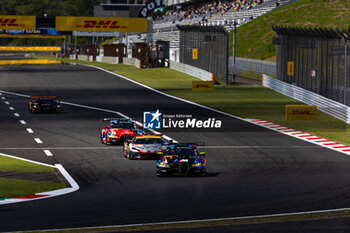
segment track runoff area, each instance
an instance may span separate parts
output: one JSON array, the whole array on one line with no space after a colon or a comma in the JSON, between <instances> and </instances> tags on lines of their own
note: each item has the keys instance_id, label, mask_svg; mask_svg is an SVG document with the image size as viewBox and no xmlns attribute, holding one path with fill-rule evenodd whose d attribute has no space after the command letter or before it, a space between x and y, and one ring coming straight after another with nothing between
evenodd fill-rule
<instances>
[{"instance_id":1,"label":"track runoff area","mask_svg":"<svg viewBox=\"0 0 350 233\"><path fill-rule=\"evenodd\" d=\"M348 196L347 192L349 156L250 123L236 117L167 95L119 76L91 67L67 65L44 66L1 67L2 92L1 116L4 120L1 131L7 134L0 143L0 152L52 165L61 164L80 187L79 191L58 197L6 206L7 211L1 212L1 231L59 229L97 231L101 226L115 231L129 229L141 230L145 227L153 229L184 227L200 227L212 225L228 225L318 219L348 215ZM155 177L155 160L131 161L123 158L121 147L101 145L99 141L100 119L107 117L128 116L142 124L144 112L158 110L164 117L179 114L202 120L213 119L221 121L221 128L162 128L157 130L172 139L184 142L204 142L205 146L198 150L207 152L207 177ZM59 114L29 114L27 104L28 96L41 94L61 96L63 111ZM20 121L13 113L21 115Z\"/></svg>"}]
</instances>

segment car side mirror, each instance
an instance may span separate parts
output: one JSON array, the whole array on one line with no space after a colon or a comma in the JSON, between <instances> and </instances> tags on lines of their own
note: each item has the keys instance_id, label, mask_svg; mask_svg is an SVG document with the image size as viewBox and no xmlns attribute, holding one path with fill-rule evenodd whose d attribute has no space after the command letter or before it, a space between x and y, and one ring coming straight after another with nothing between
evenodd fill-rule
<instances>
[{"instance_id":1,"label":"car side mirror","mask_svg":"<svg viewBox=\"0 0 350 233\"><path fill-rule=\"evenodd\" d=\"M200 152L200 156L201 158L205 158L206 156L206 152Z\"/></svg>"}]
</instances>

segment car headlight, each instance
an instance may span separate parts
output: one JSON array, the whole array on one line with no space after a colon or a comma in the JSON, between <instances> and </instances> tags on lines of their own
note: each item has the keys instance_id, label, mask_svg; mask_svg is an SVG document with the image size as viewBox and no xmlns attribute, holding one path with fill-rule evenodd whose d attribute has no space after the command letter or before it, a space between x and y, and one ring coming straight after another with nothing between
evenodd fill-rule
<instances>
[{"instance_id":1,"label":"car headlight","mask_svg":"<svg viewBox=\"0 0 350 233\"><path fill-rule=\"evenodd\" d=\"M191 167L196 167L201 166L201 163L196 163L191 165L193 166Z\"/></svg>"},{"instance_id":2,"label":"car headlight","mask_svg":"<svg viewBox=\"0 0 350 233\"><path fill-rule=\"evenodd\" d=\"M170 167L168 163L162 162L160 162L159 165L159 167Z\"/></svg>"},{"instance_id":3,"label":"car headlight","mask_svg":"<svg viewBox=\"0 0 350 233\"><path fill-rule=\"evenodd\" d=\"M142 147L132 147L131 149L136 151L143 150L145 149Z\"/></svg>"},{"instance_id":4,"label":"car headlight","mask_svg":"<svg viewBox=\"0 0 350 233\"><path fill-rule=\"evenodd\" d=\"M33 105L34 108L37 108L37 105Z\"/></svg>"},{"instance_id":5,"label":"car headlight","mask_svg":"<svg viewBox=\"0 0 350 233\"><path fill-rule=\"evenodd\" d=\"M60 108L60 105L55 106L58 108Z\"/></svg>"}]
</instances>

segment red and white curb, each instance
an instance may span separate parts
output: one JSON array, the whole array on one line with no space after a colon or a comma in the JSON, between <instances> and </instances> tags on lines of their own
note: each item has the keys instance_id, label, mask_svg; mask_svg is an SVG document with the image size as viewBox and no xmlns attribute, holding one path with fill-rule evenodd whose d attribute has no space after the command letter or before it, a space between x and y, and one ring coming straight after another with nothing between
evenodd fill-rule
<instances>
[{"instance_id":1,"label":"red and white curb","mask_svg":"<svg viewBox=\"0 0 350 233\"><path fill-rule=\"evenodd\" d=\"M253 119L245 119L246 121L269 129L275 131L282 133L286 135L306 141L324 147L349 155L350 153L350 146L338 143L318 136L307 133L297 130L280 125L265 120Z\"/></svg>"},{"instance_id":2,"label":"red and white curb","mask_svg":"<svg viewBox=\"0 0 350 233\"><path fill-rule=\"evenodd\" d=\"M0 205L16 203L27 201L35 200L54 197L67 194L79 190L79 186L78 185L75 181L64 168L61 164L57 164L53 165L43 163L30 160L10 155L6 154L0 153L0 156L4 156L28 162L37 164L54 168L58 169L60 172L65 178L70 185L72 187L60 189L52 191L44 192L25 196L4 198L0 198Z\"/></svg>"}]
</instances>

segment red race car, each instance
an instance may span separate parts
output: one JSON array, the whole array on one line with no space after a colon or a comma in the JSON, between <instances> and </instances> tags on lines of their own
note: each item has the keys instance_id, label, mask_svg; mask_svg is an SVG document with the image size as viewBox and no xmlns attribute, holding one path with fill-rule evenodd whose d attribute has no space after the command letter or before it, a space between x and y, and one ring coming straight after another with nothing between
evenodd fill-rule
<instances>
[{"instance_id":1,"label":"red race car","mask_svg":"<svg viewBox=\"0 0 350 233\"><path fill-rule=\"evenodd\" d=\"M130 139L130 140L140 133L141 127L136 125L131 119L121 118L106 118L101 121L108 121L109 123L108 125L103 127L100 134L101 139L101 143L111 145L109 144L118 143L122 144L125 140Z\"/></svg>"}]
</instances>

